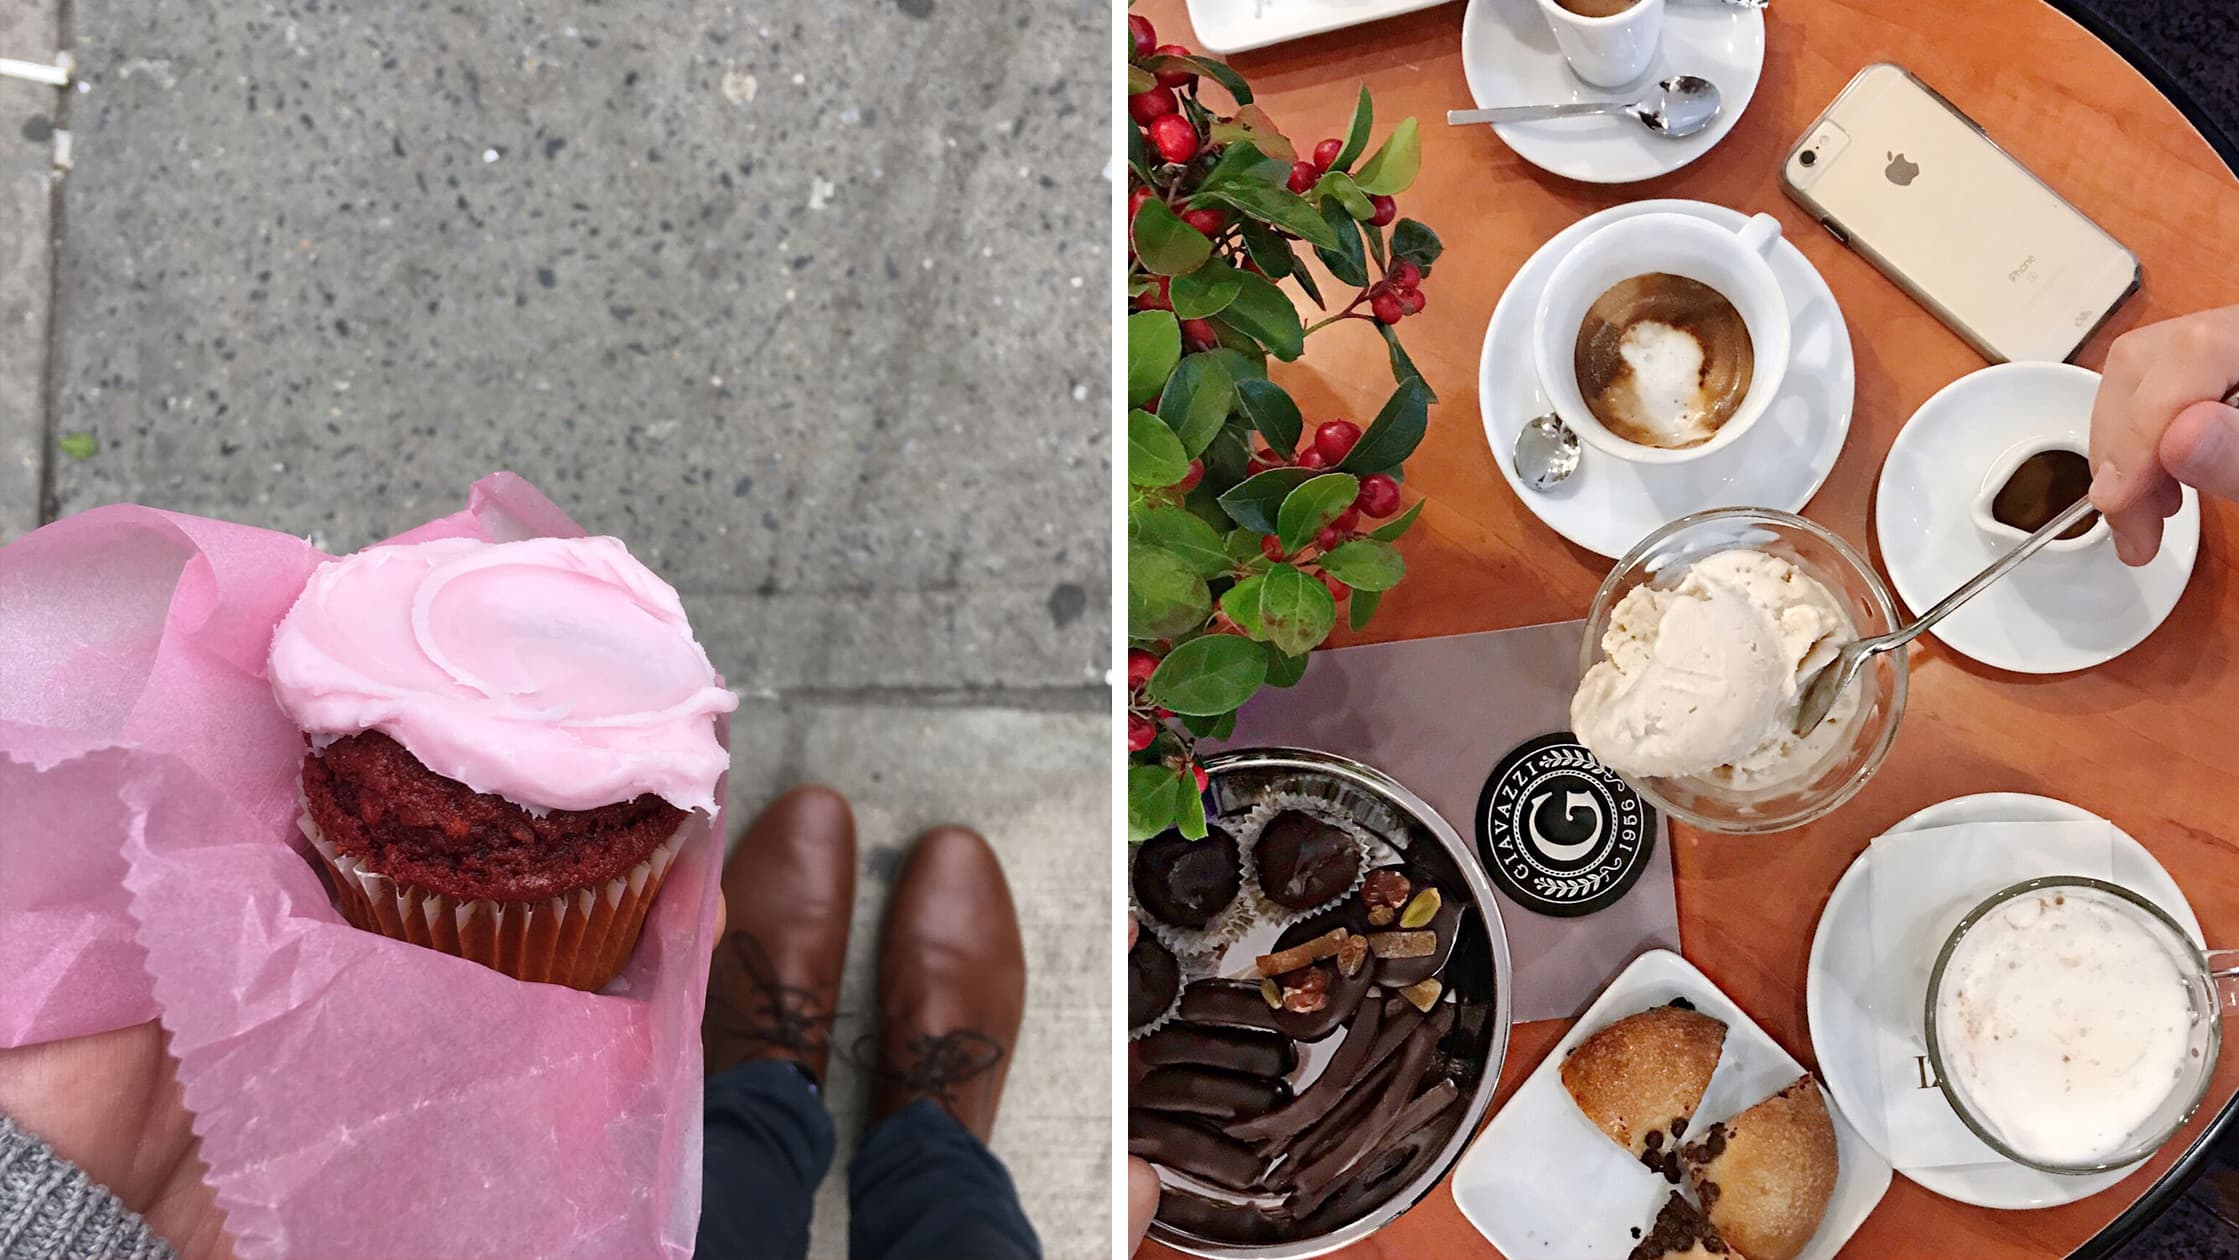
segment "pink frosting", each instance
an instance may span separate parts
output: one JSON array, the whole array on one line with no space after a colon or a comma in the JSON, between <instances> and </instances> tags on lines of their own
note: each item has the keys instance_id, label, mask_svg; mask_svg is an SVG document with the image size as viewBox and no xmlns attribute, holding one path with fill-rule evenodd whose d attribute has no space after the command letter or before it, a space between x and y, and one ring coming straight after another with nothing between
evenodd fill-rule
<instances>
[{"instance_id":1,"label":"pink frosting","mask_svg":"<svg viewBox=\"0 0 2239 1260\"><path fill-rule=\"evenodd\" d=\"M393 737L433 771L531 808L581 810L655 794L684 809L713 810L717 782L729 763L711 719L738 707L693 635L676 591L633 558L617 538L595 537L488 543L461 538L372 548L317 568L274 635L268 671L280 705L306 733L339 737L375 728Z\"/></svg>"}]
</instances>

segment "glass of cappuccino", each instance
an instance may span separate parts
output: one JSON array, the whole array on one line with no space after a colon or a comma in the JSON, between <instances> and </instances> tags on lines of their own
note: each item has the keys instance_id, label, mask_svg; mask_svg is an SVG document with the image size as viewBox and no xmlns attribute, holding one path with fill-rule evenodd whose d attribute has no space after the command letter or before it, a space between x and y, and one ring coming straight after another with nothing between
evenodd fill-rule
<instances>
[{"instance_id":1,"label":"glass of cappuccino","mask_svg":"<svg viewBox=\"0 0 2239 1260\"><path fill-rule=\"evenodd\" d=\"M2123 1167L2147 1158L2181 1128L2203 1100L2220 1051L2222 1011L2239 997L2239 951L2204 952L2167 912L2128 888L2078 875L2024 881L1995 893L1963 917L1942 948L1931 974L1925 1010L1926 1047L1942 1091L1962 1121L1998 1153L2020 1164L2056 1174L2089 1174Z\"/></svg>"}]
</instances>

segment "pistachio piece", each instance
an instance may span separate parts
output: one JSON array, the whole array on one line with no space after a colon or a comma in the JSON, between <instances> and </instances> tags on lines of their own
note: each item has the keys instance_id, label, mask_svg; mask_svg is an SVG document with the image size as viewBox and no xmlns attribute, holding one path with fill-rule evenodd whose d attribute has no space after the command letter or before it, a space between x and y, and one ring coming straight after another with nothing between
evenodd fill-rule
<instances>
[{"instance_id":1,"label":"pistachio piece","mask_svg":"<svg viewBox=\"0 0 2239 1260\"><path fill-rule=\"evenodd\" d=\"M1281 1009L1283 1003L1282 992L1279 986L1272 977L1263 977L1259 983L1259 990L1263 999L1271 1009Z\"/></svg>"},{"instance_id":2,"label":"pistachio piece","mask_svg":"<svg viewBox=\"0 0 2239 1260\"><path fill-rule=\"evenodd\" d=\"M1399 918L1399 926L1403 929L1420 929L1432 922L1442 907L1442 896L1437 888L1425 888L1416 894L1406 905Z\"/></svg>"}]
</instances>

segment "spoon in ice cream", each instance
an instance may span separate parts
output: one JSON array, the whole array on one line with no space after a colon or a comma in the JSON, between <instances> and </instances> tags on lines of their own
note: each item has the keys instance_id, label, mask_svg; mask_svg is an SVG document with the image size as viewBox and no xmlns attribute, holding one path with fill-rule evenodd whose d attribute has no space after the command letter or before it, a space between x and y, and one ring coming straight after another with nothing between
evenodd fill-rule
<instances>
[{"instance_id":1,"label":"spoon in ice cream","mask_svg":"<svg viewBox=\"0 0 2239 1260\"><path fill-rule=\"evenodd\" d=\"M1824 718L1869 657L1907 645L2093 511L2088 495L2075 502L1914 621L1887 634L1852 641L1841 648L1837 656L1802 685L1793 731L1800 736L1814 730Z\"/></svg>"}]
</instances>

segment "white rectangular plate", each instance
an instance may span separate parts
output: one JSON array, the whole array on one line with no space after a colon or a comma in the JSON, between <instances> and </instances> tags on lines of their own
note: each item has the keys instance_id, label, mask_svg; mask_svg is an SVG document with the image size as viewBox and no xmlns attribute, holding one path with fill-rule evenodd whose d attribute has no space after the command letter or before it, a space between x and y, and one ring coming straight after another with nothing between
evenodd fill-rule
<instances>
[{"instance_id":1,"label":"white rectangular plate","mask_svg":"<svg viewBox=\"0 0 2239 1260\"><path fill-rule=\"evenodd\" d=\"M1187 0L1190 20L1203 51L1221 55L1254 49L1429 8L1448 0Z\"/></svg>"},{"instance_id":2,"label":"white rectangular plate","mask_svg":"<svg viewBox=\"0 0 2239 1260\"><path fill-rule=\"evenodd\" d=\"M1656 950L1642 954L1615 978L1490 1122L1458 1163L1452 1183L1455 1199L1465 1217L1504 1254L1512 1258L1561 1257L1565 1260L1622 1260L1638 1241L1632 1229L1646 1230L1673 1187L1609 1139L1580 1112L1562 1085L1559 1066L1579 1040L1623 1017L1682 996L1705 1013L1725 1021L1729 1029L1719 1066L1690 1125L1691 1132L1730 1117L1793 1081L1804 1069L1696 968L1672 951ZM1828 1097L1841 1160L1838 1180L1820 1227L1798 1260L1830 1260L1887 1193L1892 1166L1861 1139Z\"/></svg>"}]
</instances>

